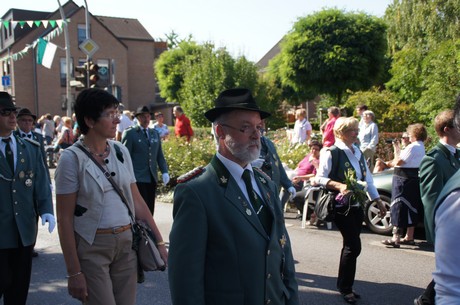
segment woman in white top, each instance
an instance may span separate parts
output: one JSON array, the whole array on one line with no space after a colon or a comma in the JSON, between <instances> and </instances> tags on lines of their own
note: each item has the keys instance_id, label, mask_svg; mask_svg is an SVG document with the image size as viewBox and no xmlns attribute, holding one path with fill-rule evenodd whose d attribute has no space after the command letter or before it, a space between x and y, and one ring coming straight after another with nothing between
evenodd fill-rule
<instances>
[{"instance_id":1,"label":"woman in white top","mask_svg":"<svg viewBox=\"0 0 460 305\"><path fill-rule=\"evenodd\" d=\"M160 112L156 112L155 115L154 115L157 122L153 124L153 128L158 131L162 140L164 140L168 137L169 133L170 133L167 125L165 124L164 123L164 117L162 113Z\"/></svg>"},{"instance_id":2,"label":"woman in white top","mask_svg":"<svg viewBox=\"0 0 460 305\"><path fill-rule=\"evenodd\" d=\"M295 123L291 141L292 144L300 144L307 143L311 136L312 131L312 127L308 120L306 118L306 110L304 109L297 109L296 112L296 121Z\"/></svg>"},{"instance_id":3,"label":"woman in white top","mask_svg":"<svg viewBox=\"0 0 460 305\"><path fill-rule=\"evenodd\" d=\"M411 143L401 151L400 155L394 160L395 168L392 185L391 216L391 222L394 226L392 239L382 240L383 244L397 248L402 244L414 245L414 229L416 224L423 219L420 214L423 209L420 194L419 178L418 173L422 159L425 155L425 151L424 142L427 137L427 132L423 124L417 123L408 126L407 131ZM404 229L407 229L405 237L401 240L400 235ZM399 141L394 144L399 147Z\"/></svg>"},{"instance_id":4,"label":"woman in white top","mask_svg":"<svg viewBox=\"0 0 460 305\"><path fill-rule=\"evenodd\" d=\"M314 182L323 186L332 191L338 192L344 197L348 197L348 200L339 202L336 196L336 201L334 222L341 233L343 238L343 245L340 256L340 261L337 282L337 288L347 303L353 304L361 297L353 288L356 270L357 259L361 251L361 244L360 235L364 215L362 207L367 198L376 201L382 216L386 214L386 209L374 185L372 176L370 171L359 148L355 145L359 131L358 124L358 120L352 117L339 117L335 123L333 129L335 137L335 144L322 150L320 156L320 164ZM352 191L347 183L347 176L352 173L356 180L367 185L367 196L361 192L360 199L353 197Z\"/></svg>"},{"instance_id":5,"label":"woman in white top","mask_svg":"<svg viewBox=\"0 0 460 305\"><path fill-rule=\"evenodd\" d=\"M151 228L156 240L162 258L167 261L168 254L160 232L152 216L137 187L132 164L128 149L118 142L110 140L114 138L120 118L117 110L118 100L103 89L91 88L83 91L78 95L75 105L75 110L79 126L83 135L76 144L63 151L55 173L56 189L56 205L60 242L67 270L68 290L70 295L87 305L135 305L138 269L136 253L133 249L132 216L147 223ZM127 199L125 203L99 167L97 162L109 173ZM84 150L90 153L96 161L91 160Z\"/></svg>"}]
</instances>

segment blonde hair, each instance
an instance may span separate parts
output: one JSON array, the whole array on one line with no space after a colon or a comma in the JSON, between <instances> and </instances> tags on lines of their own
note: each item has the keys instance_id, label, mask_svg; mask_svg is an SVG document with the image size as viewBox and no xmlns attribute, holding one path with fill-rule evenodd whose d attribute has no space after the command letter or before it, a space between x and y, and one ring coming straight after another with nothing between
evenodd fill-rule
<instances>
[{"instance_id":1,"label":"blonde hair","mask_svg":"<svg viewBox=\"0 0 460 305\"><path fill-rule=\"evenodd\" d=\"M298 116L301 116L305 118L306 116L306 110L303 108L299 108L301 109L297 109L295 113L297 119Z\"/></svg>"},{"instance_id":2,"label":"blonde hair","mask_svg":"<svg viewBox=\"0 0 460 305\"><path fill-rule=\"evenodd\" d=\"M358 128L359 124L359 122L356 118L352 117L339 117L336 121L333 128L334 134L335 137L341 139L343 138L343 134L350 129Z\"/></svg>"}]
</instances>

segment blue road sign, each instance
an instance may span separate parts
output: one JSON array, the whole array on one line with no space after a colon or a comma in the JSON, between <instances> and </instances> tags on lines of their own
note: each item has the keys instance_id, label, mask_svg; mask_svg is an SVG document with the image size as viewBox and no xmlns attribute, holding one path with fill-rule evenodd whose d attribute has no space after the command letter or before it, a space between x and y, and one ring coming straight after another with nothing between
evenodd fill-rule
<instances>
[{"instance_id":1,"label":"blue road sign","mask_svg":"<svg viewBox=\"0 0 460 305\"><path fill-rule=\"evenodd\" d=\"M5 76L2 76L2 85L5 87L7 87L11 86L11 80L9 75Z\"/></svg>"}]
</instances>

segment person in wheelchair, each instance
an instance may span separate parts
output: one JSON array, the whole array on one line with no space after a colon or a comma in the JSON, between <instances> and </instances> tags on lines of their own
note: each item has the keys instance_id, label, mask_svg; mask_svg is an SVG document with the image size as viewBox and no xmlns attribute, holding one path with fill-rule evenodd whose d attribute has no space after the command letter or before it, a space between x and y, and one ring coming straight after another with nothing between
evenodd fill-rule
<instances>
[{"instance_id":1,"label":"person in wheelchair","mask_svg":"<svg viewBox=\"0 0 460 305\"><path fill-rule=\"evenodd\" d=\"M319 161L320 151L322 148L322 143L317 140L312 140L309 144L310 149L310 153L305 156L299 163L295 171L295 176L291 180L293 184L297 191L295 196L291 200L295 205L300 212L303 212L303 207L305 203L308 198L305 198L307 191L310 187L310 178L312 178L316 175L316 171L319 165ZM289 193L282 189L281 193L282 203L284 204L288 201L289 197ZM316 218L314 214L310 214L310 224L316 224ZM313 206L308 208L313 210Z\"/></svg>"}]
</instances>

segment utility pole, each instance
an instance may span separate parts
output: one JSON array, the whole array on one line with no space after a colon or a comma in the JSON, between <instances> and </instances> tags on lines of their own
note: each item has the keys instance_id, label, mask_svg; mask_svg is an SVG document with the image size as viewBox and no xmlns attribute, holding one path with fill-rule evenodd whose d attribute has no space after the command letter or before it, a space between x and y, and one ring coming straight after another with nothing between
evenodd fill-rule
<instances>
[{"instance_id":1,"label":"utility pole","mask_svg":"<svg viewBox=\"0 0 460 305\"><path fill-rule=\"evenodd\" d=\"M71 75L71 65L70 61L71 59L70 48L68 28L67 20L63 9L61 5L60 0L57 0L59 7L60 14L63 21L64 33L65 42L66 60L66 106L67 104L66 114L68 117L72 117L72 111L73 97L71 91L70 81Z\"/></svg>"},{"instance_id":2,"label":"utility pole","mask_svg":"<svg viewBox=\"0 0 460 305\"><path fill-rule=\"evenodd\" d=\"M84 0L85 8L85 25L86 35L86 39L90 39L90 27L89 12L87 2L88 1ZM90 88L90 61L91 59L89 55L87 55L87 82L86 87L89 88Z\"/></svg>"}]
</instances>

